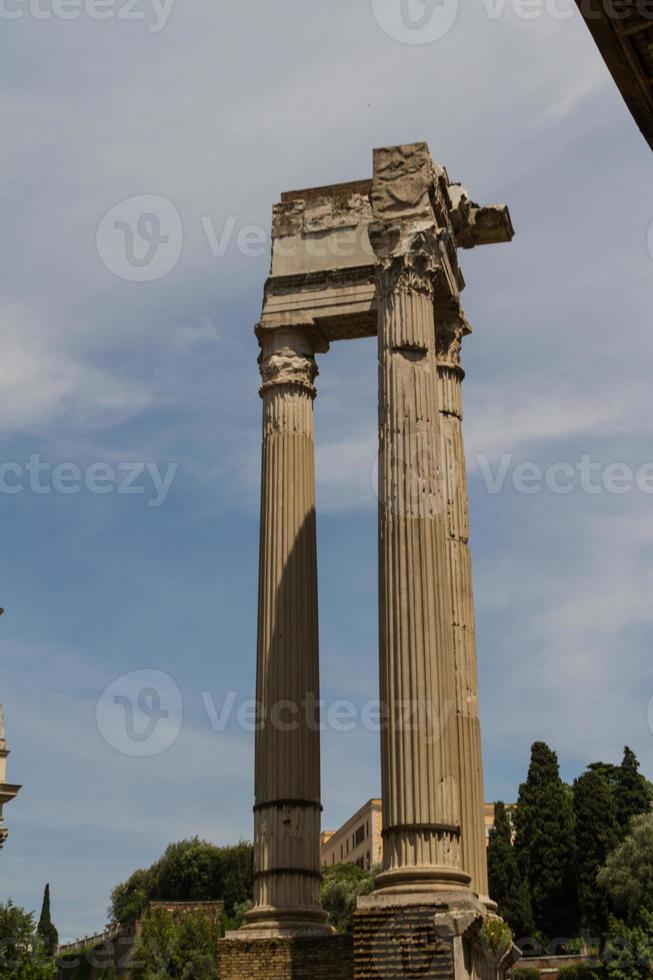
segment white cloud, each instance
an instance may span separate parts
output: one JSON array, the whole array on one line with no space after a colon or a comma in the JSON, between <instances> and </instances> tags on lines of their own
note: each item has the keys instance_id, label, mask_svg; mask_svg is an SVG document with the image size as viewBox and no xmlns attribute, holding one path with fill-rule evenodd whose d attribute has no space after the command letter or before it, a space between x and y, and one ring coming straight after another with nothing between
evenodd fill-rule
<instances>
[{"instance_id":1,"label":"white cloud","mask_svg":"<svg viewBox=\"0 0 653 980\"><path fill-rule=\"evenodd\" d=\"M618 433L641 434L648 425L647 412L650 401L650 390L637 382L629 387L627 397L619 399L606 398L600 390L575 390L553 386L532 390L520 399L510 387L496 383L475 387L468 402L473 402L473 410L468 412L465 421L465 444L471 467L478 470L476 455L483 454L494 460L505 453L511 453L528 446L540 449L542 443L554 443L582 436L600 437L604 441Z\"/></svg>"},{"instance_id":2,"label":"white cloud","mask_svg":"<svg viewBox=\"0 0 653 980\"><path fill-rule=\"evenodd\" d=\"M2 351L0 362L0 430L6 433L16 430L47 430L65 421L83 427L103 425L125 419L151 404L152 398L145 386L125 381L107 371L94 367L64 349L54 327L46 328L27 307L16 305L0 308L0 344Z\"/></svg>"},{"instance_id":3,"label":"white cloud","mask_svg":"<svg viewBox=\"0 0 653 980\"><path fill-rule=\"evenodd\" d=\"M355 434L350 438L318 444L316 454L317 486L318 506L321 512L333 513L363 509L374 509L377 505L376 488L375 483L378 446L378 439L375 430L364 434Z\"/></svg>"},{"instance_id":4,"label":"white cloud","mask_svg":"<svg viewBox=\"0 0 653 980\"><path fill-rule=\"evenodd\" d=\"M648 499L624 498L614 507L579 496L561 511L559 499L551 497L539 512L535 528L517 536L521 546L485 556L477 565L476 589L481 665L485 690L482 702L488 738L488 759L492 767L495 752L524 755L527 740L544 739L558 750L564 763L577 769L601 757L617 760L626 741L637 749L646 772L653 770L653 737L645 714L653 689L648 657L638 636L653 633L653 607L649 601L653 585L650 552L653 536L646 514ZM551 541L547 545L546 528L551 528Z\"/></svg>"}]
</instances>

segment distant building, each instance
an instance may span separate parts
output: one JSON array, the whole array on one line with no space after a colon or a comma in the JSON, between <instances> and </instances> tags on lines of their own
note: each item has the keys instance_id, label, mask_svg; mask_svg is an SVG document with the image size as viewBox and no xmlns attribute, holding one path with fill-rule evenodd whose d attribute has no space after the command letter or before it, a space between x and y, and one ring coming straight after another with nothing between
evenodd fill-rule
<instances>
[{"instance_id":1,"label":"distant building","mask_svg":"<svg viewBox=\"0 0 653 980\"><path fill-rule=\"evenodd\" d=\"M324 831L321 836L321 859L323 867L341 863L352 863L364 870L369 870L373 865L381 863L383 854L382 831L382 801L378 799L371 799L337 831Z\"/></svg>"},{"instance_id":2,"label":"distant building","mask_svg":"<svg viewBox=\"0 0 653 980\"><path fill-rule=\"evenodd\" d=\"M0 704L0 848L2 848L8 836L8 830L4 827L3 810L4 805L14 799L21 788L19 785L6 783L7 759L10 753L5 740L4 713L3 706Z\"/></svg>"},{"instance_id":3,"label":"distant building","mask_svg":"<svg viewBox=\"0 0 653 980\"><path fill-rule=\"evenodd\" d=\"M325 867L341 863L352 863L365 870L382 863L383 857L382 816L382 799L371 799L337 831L324 831L321 836L321 863ZM489 833L494 824L494 804L486 803L484 809L485 832L486 844L489 837ZM515 804L507 804L506 808L510 817L515 808Z\"/></svg>"},{"instance_id":4,"label":"distant building","mask_svg":"<svg viewBox=\"0 0 653 980\"><path fill-rule=\"evenodd\" d=\"M486 847L489 840L489 834L494 825L494 803L486 803L484 806L484 813L485 831ZM512 826L512 821L513 813L516 808L516 804L505 804L508 817ZM513 826L513 841L515 832Z\"/></svg>"}]
</instances>

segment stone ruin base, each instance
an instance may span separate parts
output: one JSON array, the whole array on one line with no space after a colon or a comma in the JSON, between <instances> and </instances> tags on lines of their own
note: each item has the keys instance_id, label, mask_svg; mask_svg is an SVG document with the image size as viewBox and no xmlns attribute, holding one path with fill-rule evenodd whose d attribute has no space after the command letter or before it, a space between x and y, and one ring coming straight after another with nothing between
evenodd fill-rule
<instances>
[{"instance_id":1,"label":"stone ruin base","mask_svg":"<svg viewBox=\"0 0 653 980\"><path fill-rule=\"evenodd\" d=\"M352 980L353 974L352 940L348 937L333 935L301 938L244 939L225 939L220 942L220 980Z\"/></svg>"},{"instance_id":2,"label":"stone ruin base","mask_svg":"<svg viewBox=\"0 0 653 980\"><path fill-rule=\"evenodd\" d=\"M489 912L473 896L458 894L436 896L432 894L390 894L377 893L359 899L354 928L354 961L353 980L478 980L503 980L509 967L520 957L514 945L496 954L480 932Z\"/></svg>"}]
</instances>

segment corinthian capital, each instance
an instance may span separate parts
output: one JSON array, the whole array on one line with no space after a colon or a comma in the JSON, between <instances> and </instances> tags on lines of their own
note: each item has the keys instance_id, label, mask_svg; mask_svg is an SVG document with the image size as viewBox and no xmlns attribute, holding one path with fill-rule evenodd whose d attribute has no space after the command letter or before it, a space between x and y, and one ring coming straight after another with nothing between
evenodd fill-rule
<instances>
[{"instance_id":1,"label":"corinthian capital","mask_svg":"<svg viewBox=\"0 0 653 980\"><path fill-rule=\"evenodd\" d=\"M446 242L442 234L433 227L426 228L416 231L404 232L400 227L377 225L370 228L370 241L377 257L377 278L381 295L385 297L399 291L419 293L432 299L439 294L450 295L449 265Z\"/></svg>"},{"instance_id":2,"label":"corinthian capital","mask_svg":"<svg viewBox=\"0 0 653 980\"><path fill-rule=\"evenodd\" d=\"M316 396L315 379L319 373L314 354L314 349L311 337L298 328L282 328L263 335L261 339L261 353L259 357L259 365L262 381L260 391L261 395L274 386L293 386L302 388L312 397Z\"/></svg>"}]
</instances>

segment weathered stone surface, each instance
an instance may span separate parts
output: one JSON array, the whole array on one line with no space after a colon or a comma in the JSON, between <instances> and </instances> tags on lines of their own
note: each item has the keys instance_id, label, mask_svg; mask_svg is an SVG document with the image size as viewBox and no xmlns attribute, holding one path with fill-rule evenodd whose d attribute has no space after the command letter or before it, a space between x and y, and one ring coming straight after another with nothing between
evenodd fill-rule
<instances>
[{"instance_id":1,"label":"weathered stone surface","mask_svg":"<svg viewBox=\"0 0 653 980\"><path fill-rule=\"evenodd\" d=\"M441 282L437 292L447 298L462 291L465 283L456 258L456 248L509 240L513 233L507 209L500 207L478 208L460 186L450 182L446 169L432 162L426 143L375 150L375 179L288 192L274 208L271 274L267 282L260 328L286 326L294 322L314 321L329 341L376 335L377 327L376 262L381 246L370 242L375 222L386 226L399 220L417 232L421 228L436 228L438 240L437 249L441 254Z\"/></svg>"},{"instance_id":2,"label":"weathered stone surface","mask_svg":"<svg viewBox=\"0 0 653 980\"><path fill-rule=\"evenodd\" d=\"M446 504L448 557L452 600L450 613L454 652L456 687L456 717L458 736L462 861L472 878L472 890L494 908L488 897L487 864L484 819L484 786L478 699L478 683L471 559L469 548L469 511L466 466L462 429L462 382L465 376L461 366L461 348L463 337L472 332L461 309L436 309L436 329L438 360L438 377Z\"/></svg>"},{"instance_id":3,"label":"weathered stone surface","mask_svg":"<svg viewBox=\"0 0 653 980\"><path fill-rule=\"evenodd\" d=\"M450 599L442 486L442 462L433 299L439 264L431 249L432 236L423 231L411 236L402 229L401 239L407 251L379 258L379 526L381 703L390 706L381 735L384 862L377 888L407 889L426 880L435 888L470 882L460 862L460 795L458 782L453 647L450 627ZM393 708L410 705L410 724L404 711Z\"/></svg>"},{"instance_id":4,"label":"weathered stone surface","mask_svg":"<svg viewBox=\"0 0 653 980\"><path fill-rule=\"evenodd\" d=\"M320 757L316 531L313 414L316 370L314 334L308 331L290 327L261 334L261 396L263 400L262 483L257 672L257 717L255 787L255 866L254 905L243 928L234 937L275 937L313 932L331 934L320 904ZM303 706L314 704L312 716Z\"/></svg>"},{"instance_id":5,"label":"weathered stone surface","mask_svg":"<svg viewBox=\"0 0 653 980\"><path fill-rule=\"evenodd\" d=\"M372 204L375 220L381 222L412 221L416 227L423 221L426 227L432 225L432 207L430 197L432 182L432 162L426 142L378 149L374 152L374 174L372 192Z\"/></svg>"},{"instance_id":6,"label":"weathered stone surface","mask_svg":"<svg viewBox=\"0 0 653 980\"><path fill-rule=\"evenodd\" d=\"M360 899L354 926L354 980L405 980L408 976L437 980L500 980L515 961L514 947L494 952L483 935L482 928L488 913L484 905L468 892L443 892L436 896L428 890L399 896L379 895Z\"/></svg>"},{"instance_id":7,"label":"weathered stone surface","mask_svg":"<svg viewBox=\"0 0 653 980\"><path fill-rule=\"evenodd\" d=\"M489 910L476 896L486 897L483 798L467 500L463 446L460 347L468 326L459 307L464 283L457 249L509 240L514 233L506 207L479 207L431 158L425 142L376 150L373 180L285 193L274 211L272 262L259 326L264 415L257 697L264 721L279 703L298 705L318 697L317 606L312 410L316 371L314 355L334 340L377 334L379 358L379 584L381 701L389 707L382 733L384 867L375 893L361 900L357 923L359 980L404 978L401 949L419 933L423 939L412 949L432 958L420 976L501 977L501 964L492 963L479 943L480 928ZM319 904L319 731L301 720L292 733L264 724L257 734L255 843L255 905L243 930L231 936L228 955L251 977L270 954L282 958L269 976L300 976L283 947L264 944L329 931ZM382 974L374 973L373 946L380 928L383 935ZM395 940L382 932L394 916Z\"/></svg>"}]
</instances>

